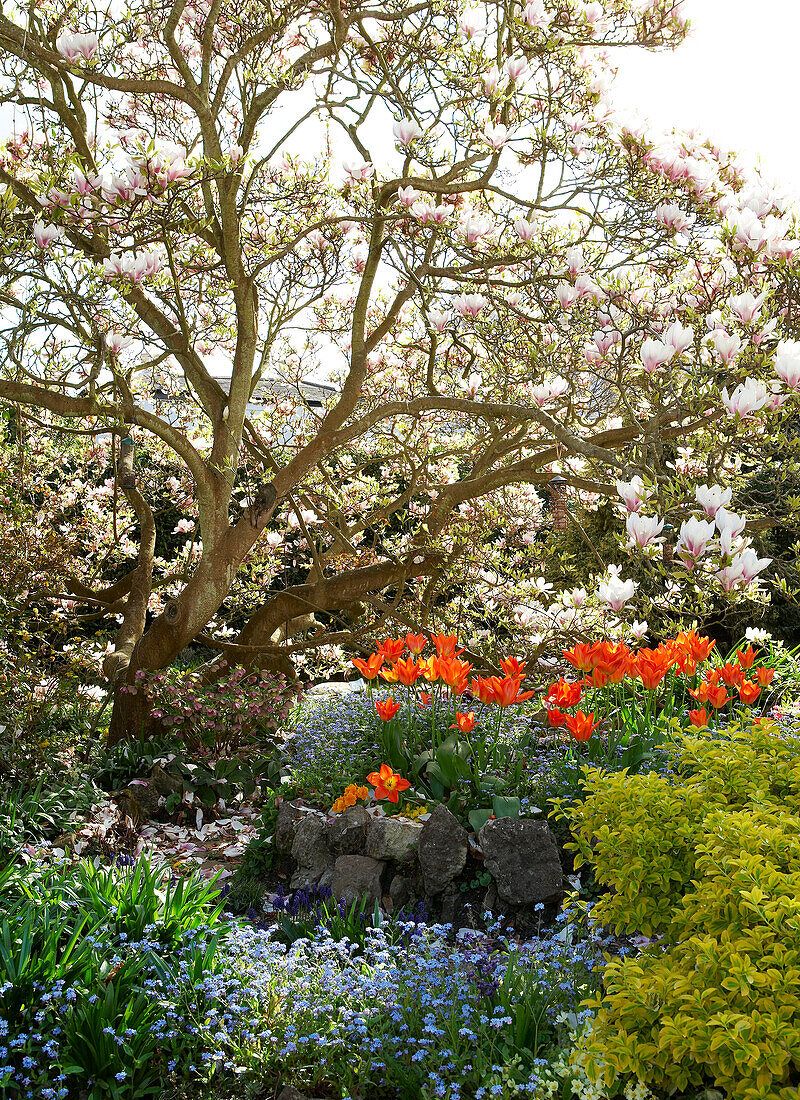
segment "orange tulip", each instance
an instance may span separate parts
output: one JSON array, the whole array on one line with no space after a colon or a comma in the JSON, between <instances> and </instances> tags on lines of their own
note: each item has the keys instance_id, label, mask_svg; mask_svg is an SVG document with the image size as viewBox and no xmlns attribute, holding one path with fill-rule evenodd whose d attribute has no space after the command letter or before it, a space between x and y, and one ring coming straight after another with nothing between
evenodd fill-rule
<instances>
[{"instance_id":1,"label":"orange tulip","mask_svg":"<svg viewBox=\"0 0 800 1100\"><path fill-rule=\"evenodd\" d=\"M403 639L391 639L387 638L376 648L376 653L382 655L388 661L393 661L401 657L405 650L405 643Z\"/></svg>"},{"instance_id":2,"label":"orange tulip","mask_svg":"<svg viewBox=\"0 0 800 1100\"><path fill-rule=\"evenodd\" d=\"M691 722L695 727L702 728L708 726L708 716L705 707L703 708L689 711L689 717Z\"/></svg>"},{"instance_id":3,"label":"orange tulip","mask_svg":"<svg viewBox=\"0 0 800 1100\"><path fill-rule=\"evenodd\" d=\"M359 658L353 658L352 662L365 679L370 680L374 680L378 674L385 658L380 654L373 654L365 661Z\"/></svg>"},{"instance_id":4,"label":"orange tulip","mask_svg":"<svg viewBox=\"0 0 800 1100\"><path fill-rule=\"evenodd\" d=\"M751 644L749 645L745 651L737 651L737 659L741 667L746 670L752 668L755 658L755 652Z\"/></svg>"},{"instance_id":5,"label":"orange tulip","mask_svg":"<svg viewBox=\"0 0 800 1100\"><path fill-rule=\"evenodd\" d=\"M420 660L417 665L421 670L423 675L428 682L433 682L439 679L441 673L440 666L440 658L433 656L425 660Z\"/></svg>"},{"instance_id":6,"label":"orange tulip","mask_svg":"<svg viewBox=\"0 0 800 1100\"><path fill-rule=\"evenodd\" d=\"M379 701L375 703L376 710L380 718L384 721L391 721L400 709L400 705L391 697L383 702Z\"/></svg>"},{"instance_id":7,"label":"orange tulip","mask_svg":"<svg viewBox=\"0 0 800 1100\"><path fill-rule=\"evenodd\" d=\"M749 705L755 702L761 693L761 687L752 681L746 680L738 687L738 691L741 701Z\"/></svg>"},{"instance_id":8,"label":"orange tulip","mask_svg":"<svg viewBox=\"0 0 800 1100\"><path fill-rule=\"evenodd\" d=\"M396 674L397 681L407 687L413 686L416 681L422 674L422 669L415 662L413 658L399 658L393 667Z\"/></svg>"},{"instance_id":9,"label":"orange tulip","mask_svg":"<svg viewBox=\"0 0 800 1100\"><path fill-rule=\"evenodd\" d=\"M398 674L397 665L396 663L389 667L380 668L380 675L383 680L388 683L398 683Z\"/></svg>"},{"instance_id":10,"label":"orange tulip","mask_svg":"<svg viewBox=\"0 0 800 1100\"><path fill-rule=\"evenodd\" d=\"M551 684L545 697L544 702L546 706L553 706L557 708L572 707L580 701L582 690L581 684L577 682L567 681L562 678Z\"/></svg>"},{"instance_id":11,"label":"orange tulip","mask_svg":"<svg viewBox=\"0 0 800 1100\"><path fill-rule=\"evenodd\" d=\"M558 709L552 708L554 709L548 709L547 713L549 725L554 728L560 728L564 726L567 720L567 715Z\"/></svg>"},{"instance_id":12,"label":"orange tulip","mask_svg":"<svg viewBox=\"0 0 800 1100\"><path fill-rule=\"evenodd\" d=\"M724 684L713 685L709 684L706 689L708 700L716 710L725 705L731 698L728 694Z\"/></svg>"},{"instance_id":13,"label":"orange tulip","mask_svg":"<svg viewBox=\"0 0 800 1100\"><path fill-rule=\"evenodd\" d=\"M525 661L520 661L516 658L512 657L508 657L499 661L501 669L509 676L516 677L523 677L527 662Z\"/></svg>"},{"instance_id":14,"label":"orange tulip","mask_svg":"<svg viewBox=\"0 0 800 1100\"><path fill-rule=\"evenodd\" d=\"M456 712L456 722L449 727L452 729L457 728L464 733L468 733L473 730L475 723L475 715L473 711L466 713Z\"/></svg>"},{"instance_id":15,"label":"orange tulip","mask_svg":"<svg viewBox=\"0 0 800 1100\"><path fill-rule=\"evenodd\" d=\"M407 633L405 641L410 654L417 655L421 653L425 645L425 636L422 634L417 634Z\"/></svg>"},{"instance_id":16,"label":"orange tulip","mask_svg":"<svg viewBox=\"0 0 800 1100\"><path fill-rule=\"evenodd\" d=\"M486 704L494 703L496 700L492 678L478 676L470 681L469 687L471 692L481 703Z\"/></svg>"},{"instance_id":17,"label":"orange tulip","mask_svg":"<svg viewBox=\"0 0 800 1100\"><path fill-rule=\"evenodd\" d=\"M705 661L716 643L707 637L701 637L693 630L688 632L679 632L674 641L675 645L681 648L685 654L697 663Z\"/></svg>"},{"instance_id":18,"label":"orange tulip","mask_svg":"<svg viewBox=\"0 0 800 1100\"><path fill-rule=\"evenodd\" d=\"M744 668L734 662L729 664L724 664L714 671L726 686L730 688L740 686L743 682L745 678Z\"/></svg>"},{"instance_id":19,"label":"orange tulip","mask_svg":"<svg viewBox=\"0 0 800 1100\"><path fill-rule=\"evenodd\" d=\"M642 649L631 660L629 669L631 676L641 679L643 686L649 690L655 690L664 678L674 662L674 658L668 648Z\"/></svg>"},{"instance_id":20,"label":"orange tulip","mask_svg":"<svg viewBox=\"0 0 800 1100\"><path fill-rule=\"evenodd\" d=\"M567 661L575 667L578 671L587 672L592 670L594 665L595 646L585 643L579 643L574 646L572 650L562 650L563 654Z\"/></svg>"},{"instance_id":21,"label":"orange tulip","mask_svg":"<svg viewBox=\"0 0 800 1100\"><path fill-rule=\"evenodd\" d=\"M494 700L502 707L522 702L534 696L535 691L520 692L521 679L516 677L509 677L501 678L495 676L491 678L494 694Z\"/></svg>"},{"instance_id":22,"label":"orange tulip","mask_svg":"<svg viewBox=\"0 0 800 1100\"><path fill-rule=\"evenodd\" d=\"M431 634L431 638L437 651L437 655L441 658L457 656L456 648L458 639L456 635ZM463 649L457 652L463 652Z\"/></svg>"},{"instance_id":23,"label":"orange tulip","mask_svg":"<svg viewBox=\"0 0 800 1100\"><path fill-rule=\"evenodd\" d=\"M386 764L382 764L379 771L367 776L367 781L375 787L375 800L387 799L396 804L399 800L399 792L410 788L410 782L394 773L391 767Z\"/></svg>"},{"instance_id":24,"label":"orange tulip","mask_svg":"<svg viewBox=\"0 0 800 1100\"><path fill-rule=\"evenodd\" d=\"M466 686L466 678L472 667L470 662L461 660L458 656L442 657L439 662L440 672L440 676L444 683L454 689L461 685Z\"/></svg>"},{"instance_id":25,"label":"orange tulip","mask_svg":"<svg viewBox=\"0 0 800 1100\"><path fill-rule=\"evenodd\" d=\"M756 677L759 684L763 687L770 686L775 674L775 669L761 666L756 669Z\"/></svg>"},{"instance_id":26,"label":"orange tulip","mask_svg":"<svg viewBox=\"0 0 800 1100\"><path fill-rule=\"evenodd\" d=\"M431 705L432 700L432 696L430 693L420 692L418 703L419 707L426 707Z\"/></svg>"},{"instance_id":27,"label":"orange tulip","mask_svg":"<svg viewBox=\"0 0 800 1100\"><path fill-rule=\"evenodd\" d=\"M588 741L595 728L600 724L599 720L594 721L594 711L587 715L582 710L578 710L575 714L566 717L566 725L575 740L581 742Z\"/></svg>"}]
</instances>

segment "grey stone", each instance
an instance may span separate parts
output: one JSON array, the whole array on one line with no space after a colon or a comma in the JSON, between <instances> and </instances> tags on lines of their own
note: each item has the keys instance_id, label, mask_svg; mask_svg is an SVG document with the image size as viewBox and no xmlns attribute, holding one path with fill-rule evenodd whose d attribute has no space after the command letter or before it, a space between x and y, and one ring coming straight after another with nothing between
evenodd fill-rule
<instances>
[{"instance_id":1,"label":"grey stone","mask_svg":"<svg viewBox=\"0 0 800 1100\"><path fill-rule=\"evenodd\" d=\"M296 828L303 815L302 807L298 803L282 801L278 809L274 834L274 844L276 852L282 855L290 855L295 837Z\"/></svg>"},{"instance_id":2,"label":"grey stone","mask_svg":"<svg viewBox=\"0 0 800 1100\"><path fill-rule=\"evenodd\" d=\"M369 828L366 839L365 854L374 858L401 862L410 858L417 849L424 826L422 823L401 817L390 816L373 820Z\"/></svg>"},{"instance_id":3,"label":"grey stone","mask_svg":"<svg viewBox=\"0 0 800 1100\"><path fill-rule=\"evenodd\" d=\"M334 900L344 899L347 906L362 899L367 909L371 908L382 899L381 878L386 865L382 862L363 855L342 855L337 858L332 870L324 877L324 884L330 887Z\"/></svg>"},{"instance_id":4,"label":"grey stone","mask_svg":"<svg viewBox=\"0 0 800 1100\"><path fill-rule=\"evenodd\" d=\"M366 842L370 816L364 807L356 805L349 807L335 817L333 821L328 824L326 837L329 849L337 855L362 853Z\"/></svg>"},{"instance_id":5,"label":"grey stone","mask_svg":"<svg viewBox=\"0 0 800 1100\"><path fill-rule=\"evenodd\" d=\"M152 767L149 783L151 782L160 795L168 796L169 794L181 792L183 789L183 781L179 776L175 776L169 773L161 766L157 764Z\"/></svg>"},{"instance_id":6,"label":"grey stone","mask_svg":"<svg viewBox=\"0 0 800 1100\"><path fill-rule=\"evenodd\" d=\"M397 911L407 904L412 895L409 880L403 876L398 874L392 878L389 888L389 895L391 899L393 911Z\"/></svg>"},{"instance_id":7,"label":"grey stone","mask_svg":"<svg viewBox=\"0 0 800 1100\"><path fill-rule=\"evenodd\" d=\"M514 905L527 905L557 901L563 896L563 872L555 839L547 823L523 818L498 818L487 822L480 830L478 838L485 857L485 868L492 875L499 900Z\"/></svg>"},{"instance_id":8,"label":"grey stone","mask_svg":"<svg viewBox=\"0 0 800 1100\"><path fill-rule=\"evenodd\" d=\"M433 810L428 820L424 823L419 842L418 857L423 876L425 892L429 895L439 894L459 875L465 866L468 849L468 833L444 805L439 804Z\"/></svg>"},{"instance_id":9,"label":"grey stone","mask_svg":"<svg viewBox=\"0 0 800 1100\"><path fill-rule=\"evenodd\" d=\"M333 861L325 842L326 822L320 814L310 813L303 816L296 826L291 852L292 857L297 862L297 867L290 881L290 889L304 889L317 883Z\"/></svg>"}]
</instances>

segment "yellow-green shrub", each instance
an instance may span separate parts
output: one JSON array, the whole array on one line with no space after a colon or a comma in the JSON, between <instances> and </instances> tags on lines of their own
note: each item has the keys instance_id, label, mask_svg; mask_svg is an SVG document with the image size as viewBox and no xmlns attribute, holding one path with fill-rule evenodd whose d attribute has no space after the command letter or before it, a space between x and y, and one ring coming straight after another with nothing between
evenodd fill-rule
<instances>
[{"instance_id":1,"label":"yellow-green shrub","mask_svg":"<svg viewBox=\"0 0 800 1100\"><path fill-rule=\"evenodd\" d=\"M588 798L569 810L579 859L593 862L597 879L611 888L595 907L595 917L619 930L661 934L662 939L638 957L612 962L605 971L603 992L594 1003L598 1014L580 1043L577 1057L589 1077L609 1084L619 1074L633 1073L648 1084L673 1090L713 1083L737 1100L798 1100L800 1079L800 738L769 723L732 731L728 737L686 736L677 746L673 777L587 774Z\"/></svg>"}]
</instances>

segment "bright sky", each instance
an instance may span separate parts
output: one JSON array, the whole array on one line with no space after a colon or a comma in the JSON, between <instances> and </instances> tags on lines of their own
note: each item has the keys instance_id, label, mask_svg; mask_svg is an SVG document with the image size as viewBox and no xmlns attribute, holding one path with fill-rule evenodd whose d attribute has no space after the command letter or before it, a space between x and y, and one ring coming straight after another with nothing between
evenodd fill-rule
<instances>
[{"instance_id":1,"label":"bright sky","mask_svg":"<svg viewBox=\"0 0 800 1100\"><path fill-rule=\"evenodd\" d=\"M659 128L693 128L707 135L723 148L736 149L755 162L759 157L765 177L780 184L780 188L800 197L800 127L797 116L797 82L799 73L800 5L796 0L685 0L682 9L691 22L690 37L674 52L655 53L639 49L614 51L619 71L612 98L623 108L636 108Z\"/></svg>"}]
</instances>

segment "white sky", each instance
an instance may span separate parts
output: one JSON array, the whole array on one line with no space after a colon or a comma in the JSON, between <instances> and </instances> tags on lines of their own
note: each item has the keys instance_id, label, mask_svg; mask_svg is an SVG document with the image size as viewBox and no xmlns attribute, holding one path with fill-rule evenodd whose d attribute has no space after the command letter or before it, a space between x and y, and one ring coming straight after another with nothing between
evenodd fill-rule
<instances>
[{"instance_id":1,"label":"white sky","mask_svg":"<svg viewBox=\"0 0 800 1100\"><path fill-rule=\"evenodd\" d=\"M637 109L660 129L694 129L710 137L723 148L738 150L755 163L760 157L762 171L768 181L780 183L780 188L800 197L800 119L797 106L800 71L800 3L793 0L684 0L682 10L691 22L690 36L676 51L656 53L640 49L613 51L619 70L612 97L620 107Z\"/></svg>"}]
</instances>

